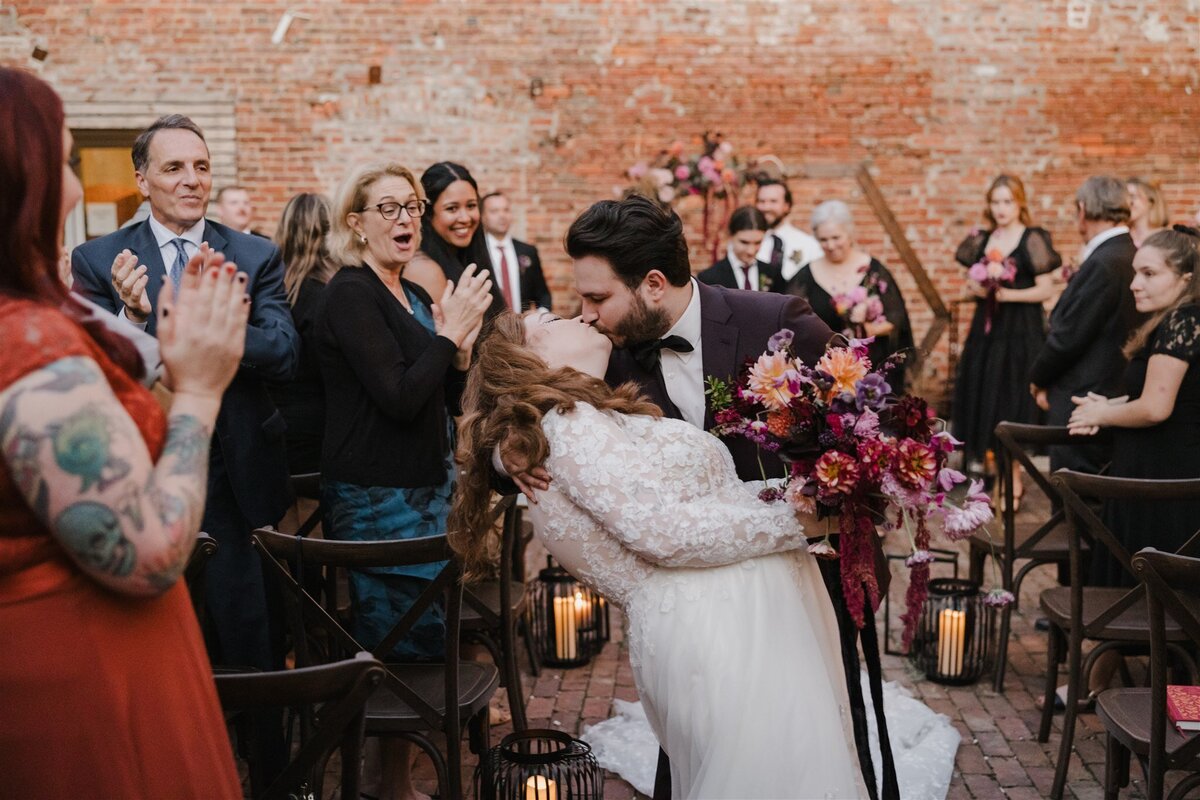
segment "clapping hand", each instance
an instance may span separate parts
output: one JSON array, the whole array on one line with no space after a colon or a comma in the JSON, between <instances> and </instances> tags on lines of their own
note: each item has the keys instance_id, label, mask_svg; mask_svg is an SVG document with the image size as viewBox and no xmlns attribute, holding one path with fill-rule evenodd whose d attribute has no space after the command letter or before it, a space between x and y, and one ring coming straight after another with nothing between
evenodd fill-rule
<instances>
[{"instance_id":1,"label":"clapping hand","mask_svg":"<svg viewBox=\"0 0 1200 800\"><path fill-rule=\"evenodd\" d=\"M458 350L455 367L465 370L470 362L471 351L482 326L484 315L491 303L491 281L486 270L476 271L476 264L466 266L457 286L453 281L448 282L440 301L434 304L432 310L436 332L454 342Z\"/></svg>"},{"instance_id":2,"label":"clapping hand","mask_svg":"<svg viewBox=\"0 0 1200 800\"><path fill-rule=\"evenodd\" d=\"M111 282L125 308L126 315L130 320L139 324L145 323L152 312L152 306L146 290L148 278L146 265L138 265L138 257L126 249L117 254L111 268Z\"/></svg>"},{"instance_id":3,"label":"clapping hand","mask_svg":"<svg viewBox=\"0 0 1200 800\"><path fill-rule=\"evenodd\" d=\"M157 331L165 370L176 393L186 393L219 399L234 376L243 355L246 329L250 311L250 298L246 292L247 276L221 254L205 246L189 260L178 290L167 280L159 297L159 316Z\"/></svg>"}]
</instances>

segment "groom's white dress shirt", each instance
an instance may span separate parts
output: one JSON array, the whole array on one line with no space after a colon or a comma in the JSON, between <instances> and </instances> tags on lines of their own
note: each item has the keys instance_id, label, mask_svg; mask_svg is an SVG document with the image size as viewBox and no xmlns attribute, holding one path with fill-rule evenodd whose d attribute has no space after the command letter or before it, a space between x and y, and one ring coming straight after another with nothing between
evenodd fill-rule
<instances>
[{"instance_id":1,"label":"groom's white dress shirt","mask_svg":"<svg viewBox=\"0 0 1200 800\"><path fill-rule=\"evenodd\" d=\"M699 292L694 277L691 282L691 299L684 312L676 323L663 337L677 335L688 341L694 348L692 352L683 353L663 348L660 365L668 396L679 410L684 420L697 427L703 428L705 417L705 402L701 332L702 328Z\"/></svg>"}]
</instances>

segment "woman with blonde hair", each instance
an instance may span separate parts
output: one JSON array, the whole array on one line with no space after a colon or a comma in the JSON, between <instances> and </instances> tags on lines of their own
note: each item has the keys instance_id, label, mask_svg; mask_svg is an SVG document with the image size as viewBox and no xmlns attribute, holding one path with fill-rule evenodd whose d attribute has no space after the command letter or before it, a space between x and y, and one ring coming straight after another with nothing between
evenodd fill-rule
<instances>
[{"instance_id":1,"label":"woman with blonde hair","mask_svg":"<svg viewBox=\"0 0 1200 800\"><path fill-rule=\"evenodd\" d=\"M466 267L457 284L449 281L436 302L404 275L421 244L420 219L428 207L419 183L408 169L393 162L355 169L340 188L333 221L334 254L344 266L328 281L315 326L316 350L326 391L326 428L321 460L321 485L328 539L370 541L428 537L443 534L454 482L453 425L473 348L491 298L488 274ZM442 568L441 563L349 573L356 639L366 647L375 647ZM439 659L444 653L445 629L440 609L429 609L392 653L399 660ZM420 798L411 783L412 744L400 743L384 749L379 798Z\"/></svg>"},{"instance_id":2,"label":"woman with blonde hair","mask_svg":"<svg viewBox=\"0 0 1200 800\"><path fill-rule=\"evenodd\" d=\"M1038 423L1041 415L1028 391L1030 369L1045 340L1045 312L1041 304L1057 291L1053 275L1062 263L1047 230L1033 226L1024 185L1016 176L1002 174L993 180L986 193L983 215L986 226L972 231L957 248L955 259L967 268L984 261L1012 266L1012 277L990 288L968 280L968 287L976 299L974 315L958 368L952 409L954 434L964 441L967 464L985 468L987 452L995 450L994 429L999 421ZM1013 475L1016 504L1023 492L1018 467Z\"/></svg>"},{"instance_id":3,"label":"woman with blonde hair","mask_svg":"<svg viewBox=\"0 0 1200 800\"><path fill-rule=\"evenodd\" d=\"M814 557L807 551L805 531L818 522L785 503L763 503L756 488L740 481L728 449L719 439L683 420L667 419L630 384L612 390L603 382L613 344L596 327L541 311L520 318L506 311L493 321L491 334L480 344L463 399L458 491L448 525L451 541L470 569L485 563L492 452L499 443L528 463L544 463L552 480L530 508L530 519L547 548L564 567L624 609L629 623L630 660L651 727L670 758L673 797L867 797L854 745L836 618Z\"/></svg>"},{"instance_id":4,"label":"woman with blonde hair","mask_svg":"<svg viewBox=\"0 0 1200 800\"><path fill-rule=\"evenodd\" d=\"M270 387L272 398L287 424L286 443L289 468L292 475L318 472L325 423L324 390L315 353L314 325L324 287L340 266L330 256L327 241L331 226L331 210L329 200L321 193L301 193L292 197L285 206L275 237L285 266L284 283L294 323L303 343L296 375L288 384Z\"/></svg>"},{"instance_id":5,"label":"woman with blonde hair","mask_svg":"<svg viewBox=\"0 0 1200 800\"><path fill-rule=\"evenodd\" d=\"M1130 203L1130 234L1136 246L1140 247L1150 234L1166 228L1169 222L1167 206L1159 182L1140 177L1130 177L1126 182Z\"/></svg>"}]
</instances>

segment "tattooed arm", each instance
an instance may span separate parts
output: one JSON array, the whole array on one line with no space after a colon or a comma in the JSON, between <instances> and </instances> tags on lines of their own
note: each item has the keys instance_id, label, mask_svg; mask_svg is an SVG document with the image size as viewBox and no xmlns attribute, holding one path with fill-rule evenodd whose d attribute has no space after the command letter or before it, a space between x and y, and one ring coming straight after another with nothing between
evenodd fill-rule
<instances>
[{"instance_id":1,"label":"tattooed arm","mask_svg":"<svg viewBox=\"0 0 1200 800\"><path fill-rule=\"evenodd\" d=\"M0 394L0 447L14 481L36 515L44 522L72 559L92 578L120 593L153 596L171 587L182 572L192 551L204 507L210 439L220 400L220 394L179 392L174 398L165 448L156 466L136 426L113 393L95 361L79 356L60 359L23 377Z\"/></svg>"}]
</instances>

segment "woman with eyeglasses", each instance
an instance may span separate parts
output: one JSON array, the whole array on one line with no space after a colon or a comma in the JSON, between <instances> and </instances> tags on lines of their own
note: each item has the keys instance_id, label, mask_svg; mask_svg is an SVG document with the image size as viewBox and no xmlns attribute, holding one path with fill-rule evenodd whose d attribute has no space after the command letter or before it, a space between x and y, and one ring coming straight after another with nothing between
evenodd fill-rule
<instances>
[{"instance_id":1,"label":"woman with eyeglasses","mask_svg":"<svg viewBox=\"0 0 1200 800\"><path fill-rule=\"evenodd\" d=\"M481 206L478 185L469 171L462 165L447 161L432 164L422 175L420 181L430 206L428 211L421 221L422 238L420 252L414 260L410 271L412 280L434 296L439 296L447 281L457 281L464 269L471 265L481 268L491 263L481 225ZM495 285L486 319L490 319L507 308L502 291Z\"/></svg>"},{"instance_id":2,"label":"woman with eyeglasses","mask_svg":"<svg viewBox=\"0 0 1200 800\"><path fill-rule=\"evenodd\" d=\"M452 428L471 355L491 298L488 274L468 266L457 280L448 282L436 300L404 275L421 243L420 219L428 205L412 172L397 163L359 167L342 185L335 208L332 234L334 255L345 266L327 282L315 327L317 355L326 392L326 427L321 459L322 491L328 538L357 541L395 540L444 534L454 477ZM350 573L355 637L365 647L375 647L442 568L442 563ZM445 632L440 610L430 608L392 654L398 661L437 660L443 655ZM381 798L419 797L411 785L412 744L396 743L384 749L379 791L369 791L373 770L367 770L368 793Z\"/></svg>"}]
</instances>

